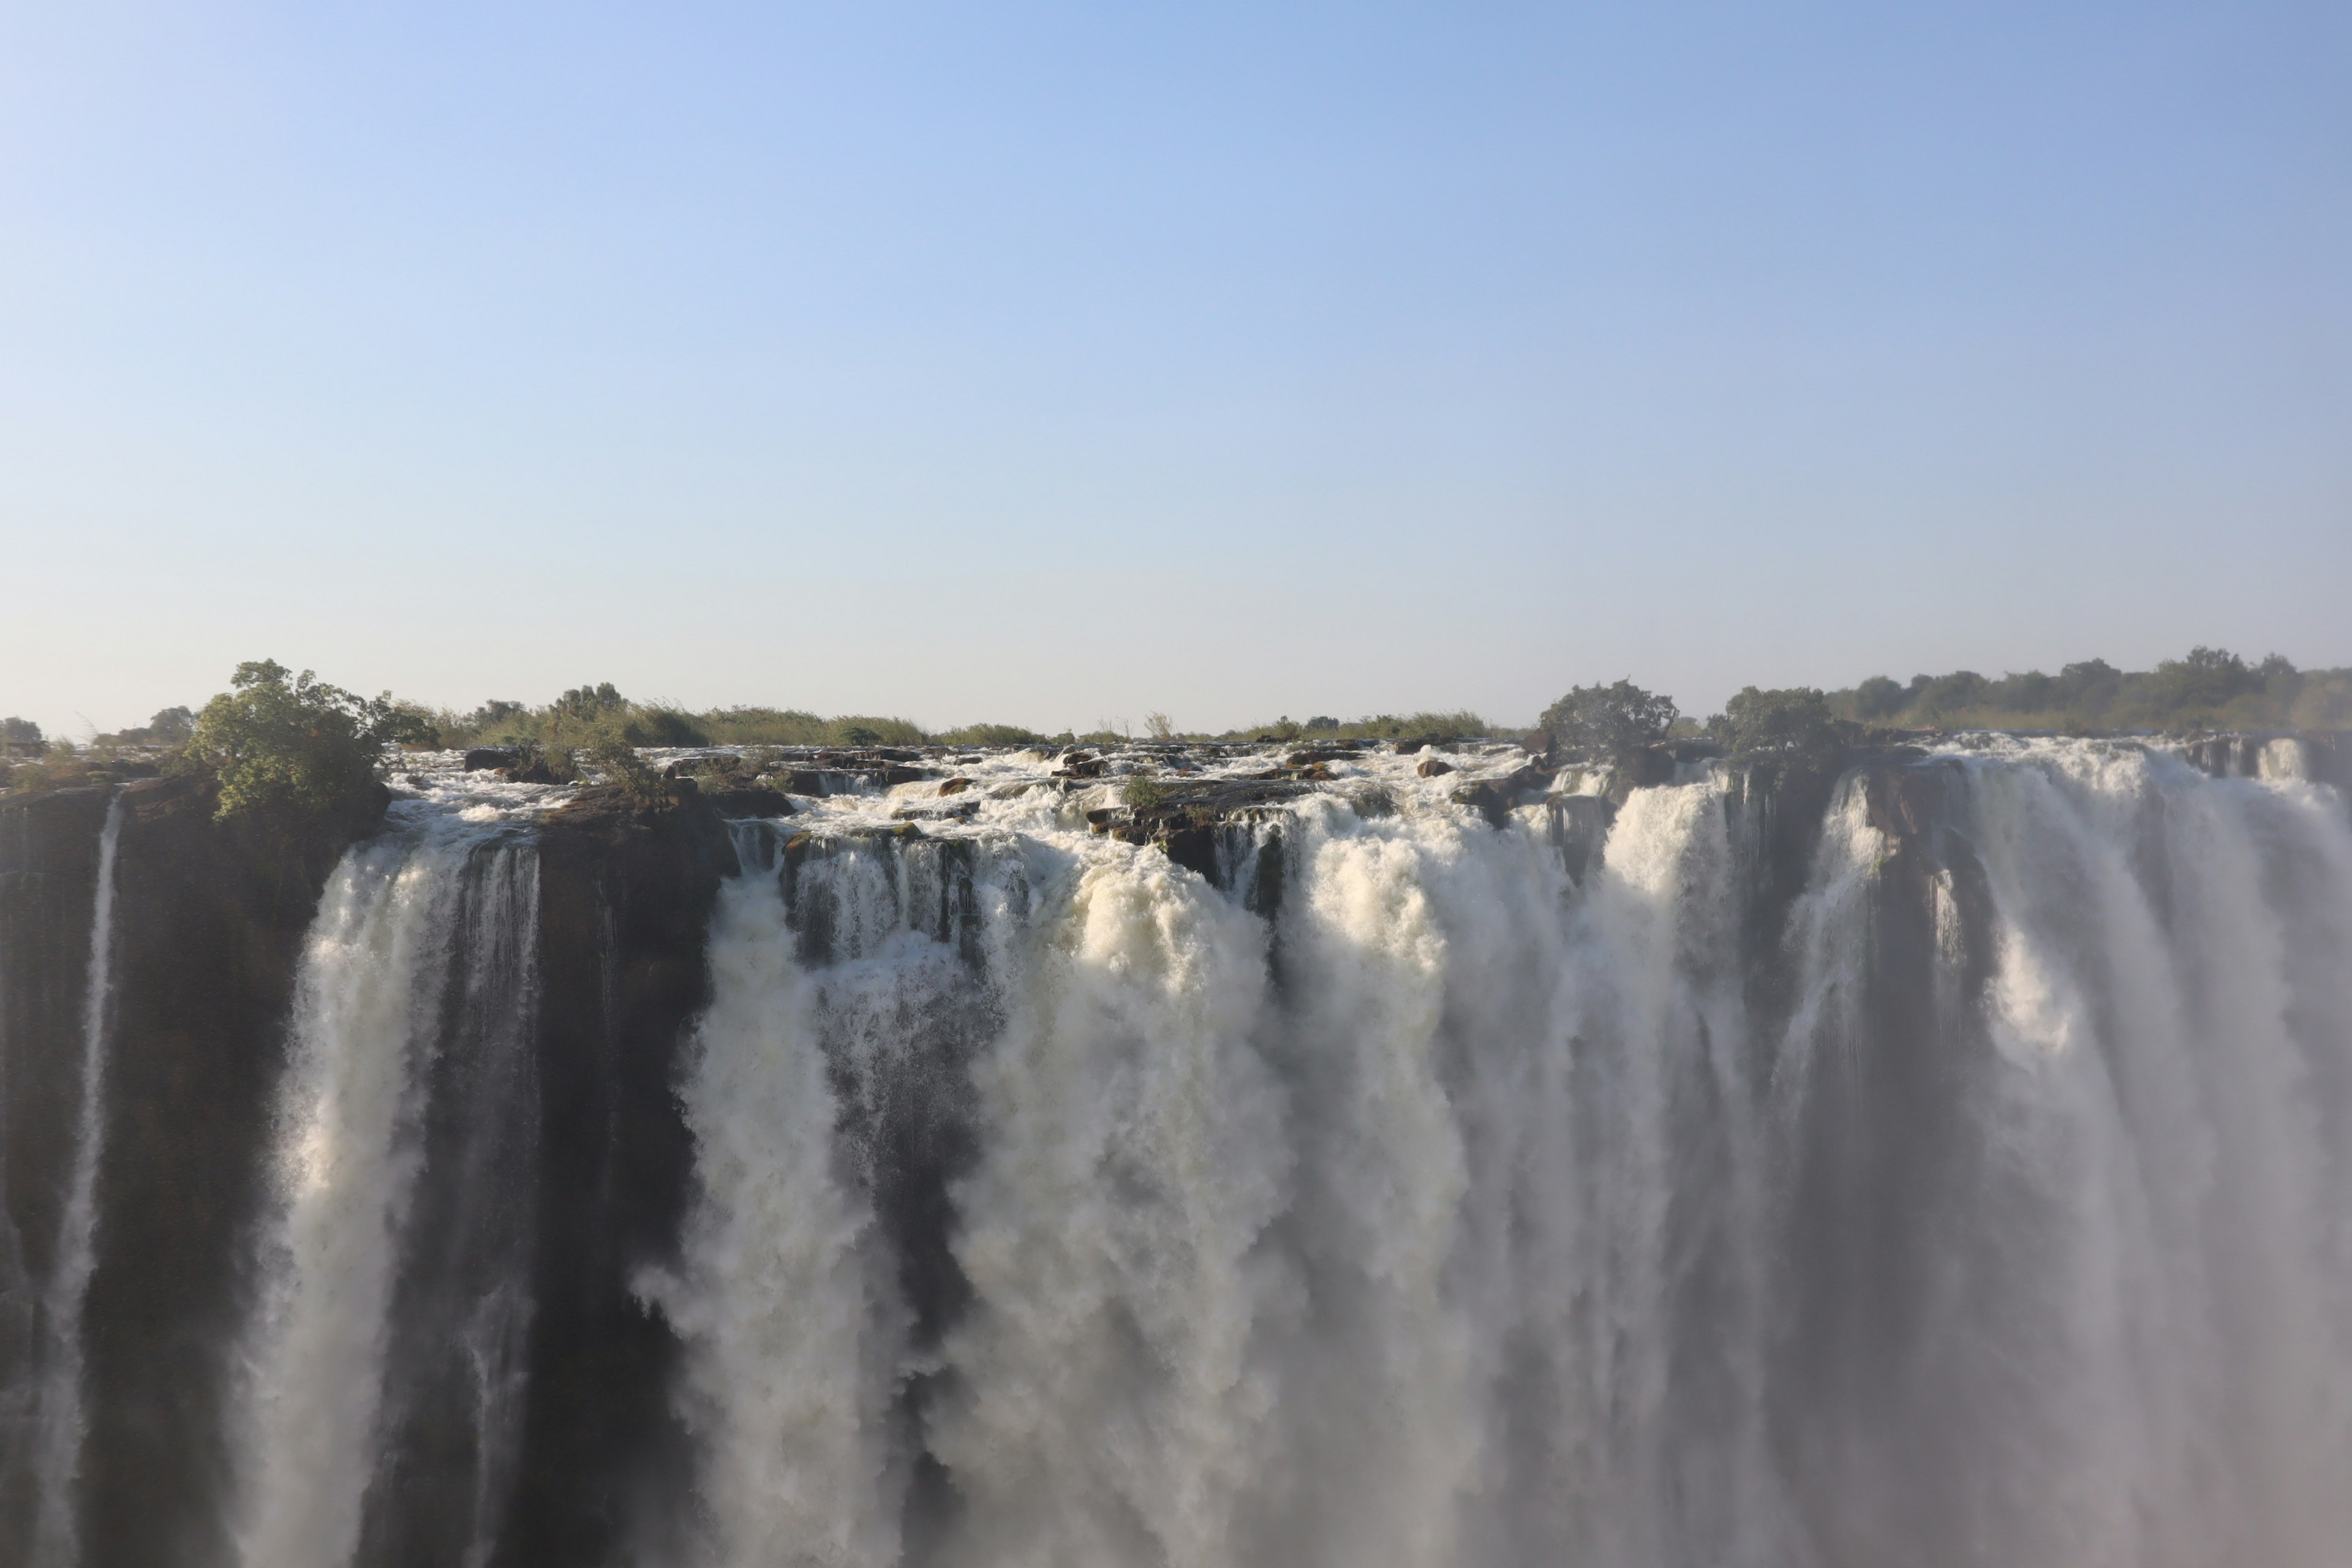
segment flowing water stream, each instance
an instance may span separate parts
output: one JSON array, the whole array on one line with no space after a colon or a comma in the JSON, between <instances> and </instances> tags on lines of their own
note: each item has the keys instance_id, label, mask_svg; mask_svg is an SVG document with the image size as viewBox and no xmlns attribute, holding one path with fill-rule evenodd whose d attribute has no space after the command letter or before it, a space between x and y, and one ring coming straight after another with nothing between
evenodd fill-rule
<instances>
[{"instance_id":1,"label":"flowing water stream","mask_svg":"<svg viewBox=\"0 0 2352 1568\"><path fill-rule=\"evenodd\" d=\"M1952 1568L1992 1563L2092 1568L2328 1567L2352 1530L2352 845L2345 798L2282 742L2229 778L2130 742L1981 739L1849 774L1832 790L1801 871L1775 892L1753 783L1702 764L1615 807L1556 796L1491 823L1453 789L1519 759L1465 752L1443 780L1372 752L1218 830L1213 878L1089 827L1118 785L1047 777L1051 758L998 752L957 759L963 798L942 805L937 780L806 797L782 820L731 822L696 1006L669 1074L691 1163L673 1245L638 1258L627 1289L676 1349L664 1385L686 1458L611 1505L622 1552L671 1568ZM530 1401L538 1265L547 1074L606 1069L539 1045L541 868L530 806L436 785L343 858L304 951L240 1367L230 1516L247 1568L519 1561L507 1531ZM86 1282L105 1058L110 819L86 1016L84 1110L52 1297ZM601 892L588 942L610 1016L644 985ZM1245 777L1264 757L1198 763Z\"/></svg>"}]
</instances>

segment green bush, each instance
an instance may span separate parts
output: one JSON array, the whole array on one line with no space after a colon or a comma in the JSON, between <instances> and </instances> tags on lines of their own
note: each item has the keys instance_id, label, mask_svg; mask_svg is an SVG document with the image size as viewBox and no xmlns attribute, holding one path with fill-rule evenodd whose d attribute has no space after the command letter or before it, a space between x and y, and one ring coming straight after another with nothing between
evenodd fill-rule
<instances>
[{"instance_id":1,"label":"green bush","mask_svg":"<svg viewBox=\"0 0 2352 1568\"><path fill-rule=\"evenodd\" d=\"M1549 736L1556 749L1603 759L1623 767L1640 752L1664 741L1679 715L1673 699L1636 687L1627 679L1608 686L1595 685L1574 688L1543 712L1538 728Z\"/></svg>"},{"instance_id":2,"label":"green bush","mask_svg":"<svg viewBox=\"0 0 2352 1568\"><path fill-rule=\"evenodd\" d=\"M643 760L635 747L615 735L609 735L586 749L586 760L604 774L604 782L616 787L633 800L648 805L671 799L670 786L660 772Z\"/></svg>"},{"instance_id":3,"label":"green bush","mask_svg":"<svg viewBox=\"0 0 2352 1568\"><path fill-rule=\"evenodd\" d=\"M941 743L959 746L1022 746L1040 743L1047 738L1035 731L1017 725L988 723L975 723L941 732L934 738Z\"/></svg>"},{"instance_id":4,"label":"green bush","mask_svg":"<svg viewBox=\"0 0 2352 1568\"><path fill-rule=\"evenodd\" d=\"M1823 692L1812 688L1762 689L1750 686L1728 700L1724 712L1709 720L1709 730L1731 758L1762 762L1785 770L1821 773L1836 767L1851 738L1848 725L1835 717Z\"/></svg>"},{"instance_id":5,"label":"green bush","mask_svg":"<svg viewBox=\"0 0 2352 1568\"><path fill-rule=\"evenodd\" d=\"M325 812L363 795L376 786L375 767L389 746L421 738L423 724L417 712L394 703L387 693L369 700L320 681L307 669L296 677L273 660L241 663L232 679L232 690L215 697L196 717L178 766L212 773L220 786L219 816L259 811Z\"/></svg>"},{"instance_id":6,"label":"green bush","mask_svg":"<svg viewBox=\"0 0 2352 1568\"><path fill-rule=\"evenodd\" d=\"M61 738L53 741L32 761L16 763L6 773L9 793L25 794L72 787L97 782L99 758Z\"/></svg>"},{"instance_id":7,"label":"green bush","mask_svg":"<svg viewBox=\"0 0 2352 1568\"><path fill-rule=\"evenodd\" d=\"M1429 742L1448 741L1494 732L1485 719L1472 710L1423 711L1407 715L1378 714L1340 722L1321 715L1302 724L1285 716L1269 724L1247 726L1210 738L1230 742L1290 742L1305 739L1347 740L1362 739Z\"/></svg>"},{"instance_id":8,"label":"green bush","mask_svg":"<svg viewBox=\"0 0 2352 1568\"><path fill-rule=\"evenodd\" d=\"M2303 671L2275 653L2253 664L2227 650L2200 646L2181 658L2160 661L2152 670L2127 673L2099 658L2070 663L2053 676L2034 669L1990 679L1968 669L1939 676L1917 675L1902 687L1881 675L1828 697L1833 713L1865 722L1942 729L2053 730L2081 733L2153 731L2179 733L2210 728L2325 728L2352 721L2326 694L2352 678L2352 669Z\"/></svg>"}]
</instances>

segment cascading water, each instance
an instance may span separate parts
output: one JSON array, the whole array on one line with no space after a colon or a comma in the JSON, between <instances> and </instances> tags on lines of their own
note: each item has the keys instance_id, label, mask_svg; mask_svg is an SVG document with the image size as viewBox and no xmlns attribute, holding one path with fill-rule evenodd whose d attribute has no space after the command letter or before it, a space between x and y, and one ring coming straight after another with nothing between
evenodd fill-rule
<instances>
[{"instance_id":1,"label":"cascading water","mask_svg":"<svg viewBox=\"0 0 2352 1568\"><path fill-rule=\"evenodd\" d=\"M2226 748L2206 765L2131 742L1988 740L1876 758L1814 793L1717 764L1622 797L1465 798L1524 759L1464 751L1444 780L1361 750L1270 786L1263 755L1151 756L1168 789L1204 778L1242 807L1172 824L1165 848L1121 838L1118 778L1049 777L1042 756L959 756L958 780L801 795L784 820L719 822L692 802L559 848L522 801L437 783L335 871L303 955L250 1323L232 1517L247 1564L435 1563L1234 1568L1844 1568L2062 1563L2069 1568L2324 1568L2352 1532L2352 817L2299 742ZM538 1402L577 1412L608 1377L635 1377L683 1435L584 1504L603 1535L509 1529L510 1498L563 1496ZM614 1214L635 1216L612 1288L654 1338L592 1341L546 1258ZM675 950L660 867L693 861L717 890L699 944ZM80 1039L96 1082L108 1049L101 912ZM576 1194L547 1175L556 1148L611 1152ZM633 1201L658 1185L662 1124L679 1140L675 1206ZM562 942L581 1004L538 989ZM621 1103L667 1071L676 1103Z\"/></svg>"},{"instance_id":2,"label":"cascading water","mask_svg":"<svg viewBox=\"0 0 2352 1568\"><path fill-rule=\"evenodd\" d=\"M474 1380L476 1474L495 1478L513 1397L519 1256L491 1246L488 1279L466 1258L499 1229L466 1208L509 1197L462 1166L490 1159L514 1124L478 1125L480 1110L534 1109L516 1093L514 1055L527 1033L536 883L528 847L499 842L498 821L403 805L386 834L351 851L330 880L303 956L285 1078L278 1093L272 1210L263 1228L260 1298L242 1355L245 1375L236 1536L239 1560L253 1568L351 1563L361 1545L370 1488L397 1457L383 1441L409 1412L387 1405L387 1352L428 1312L443 1337L419 1347ZM481 1098L473 1137L457 1141L455 1224L412 1236L420 1171L431 1143L426 1091L446 1051L462 1051L454 1078ZM455 1530L456 1561L482 1558L493 1500L475 1495ZM396 1296L404 1252L434 1255L444 1289ZM389 1520L381 1531L397 1539L425 1520ZM415 1507L393 1475L389 1507ZM394 1322L395 1301L410 1306L408 1321ZM451 1510L434 1521L448 1534Z\"/></svg>"},{"instance_id":3,"label":"cascading water","mask_svg":"<svg viewBox=\"0 0 2352 1568\"><path fill-rule=\"evenodd\" d=\"M709 941L716 998L698 1027L684 1092L687 1119L697 1141L699 1197L688 1223L682 1276L646 1282L687 1341L688 1421L702 1437L711 1560L736 1568L765 1563L888 1564L898 1555L896 1478L903 1464L888 1425L902 1326L887 1282L877 1275L871 1195L844 1172L835 1136L837 1109L818 1034L816 984L796 959L771 833L753 823L738 826L733 840L746 868L722 890Z\"/></svg>"},{"instance_id":4,"label":"cascading water","mask_svg":"<svg viewBox=\"0 0 2352 1568\"><path fill-rule=\"evenodd\" d=\"M993 1003L967 1017L977 1164L954 1185L956 1257L967 1290L919 1437L956 1501L924 1558L947 1563L1710 1563L2325 1562L2346 1520L2328 1481L2352 1456L2352 1302L2341 1210L2351 1058L2352 840L2334 793L2286 779L2216 781L2139 747L2002 746L1909 767L1951 779L1946 818L1929 826L1915 943L1859 777L1832 804L1810 890L1776 931L1744 894L1743 813L1713 782L1635 792L1580 883L1528 825L1496 833L1431 789L1370 814L1327 791L1289 812L1286 905L1270 927L1155 855L1078 837L1050 812L975 827L977 954L903 929L838 885L882 850L838 851L797 893L829 909L834 947L803 967L785 955L782 904L763 889L768 973L720 972L719 1012L789 1016L805 1083L822 1047L842 1086L895 1069L870 1044L874 989L937 995L953 976ZM910 1375L870 1217L853 1199L829 1292L863 1390L854 1430L878 1435L877 1377ZM804 1089L791 1138L840 1194L846 1092ZM726 1562L792 1562L796 1536L770 1516ZM903 1455L865 1447L861 1477L896 1478ZM879 1530L860 1551L814 1561L891 1561ZM805 1429L761 1453L787 1468Z\"/></svg>"},{"instance_id":5,"label":"cascading water","mask_svg":"<svg viewBox=\"0 0 2352 1568\"><path fill-rule=\"evenodd\" d=\"M101 831L81 1027L80 1086L71 1167L50 1280L44 1297L45 1350L39 1380L34 1471L38 1495L30 1556L31 1568L70 1568L79 1562L78 1480L84 1434L82 1315L94 1262L98 1174L103 1152L108 1026L111 990L115 868L125 808L119 794L110 801Z\"/></svg>"}]
</instances>

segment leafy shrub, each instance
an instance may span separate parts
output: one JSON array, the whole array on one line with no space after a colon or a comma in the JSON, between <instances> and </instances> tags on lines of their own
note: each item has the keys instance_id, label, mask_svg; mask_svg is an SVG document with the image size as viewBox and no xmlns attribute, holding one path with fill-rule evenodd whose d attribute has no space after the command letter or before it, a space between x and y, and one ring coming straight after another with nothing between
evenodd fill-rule
<instances>
[{"instance_id":1,"label":"leafy shrub","mask_svg":"<svg viewBox=\"0 0 2352 1568\"><path fill-rule=\"evenodd\" d=\"M2180 733L2206 728L2324 728L2352 721L2323 697L2305 702L2305 693L2352 679L2352 669L2299 671L2292 662L2275 653L2253 664L2227 650L2200 646L2181 658L2163 660L2152 670L2127 673L2099 658L2070 663L2053 676L2034 669L1990 679L1966 669L1941 676L1919 675L1899 689L1883 676L1829 697L1833 712L1855 720L1919 727L2053 730L2082 733L2152 730Z\"/></svg>"},{"instance_id":2,"label":"leafy shrub","mask_svg":"<svg viewBox=\"0 0 2352 1568\"><path fill-rule=\"evenodd\" d=\"M684 710L667 705L649 705L632 708L620 724L620 736L635 746L688 747L712 744L709 735Z\"/></svg>"},{"instance_id":3,"label":"leafy shrub","mask_svg":"<svg viewBox=\"0 0 2352 1568\"><path fill-rule=\"evenodd\" d=\"M965 746L1016 746L1038 744L1048 738L1036 731L1016 725L988 723L975 723L942 732L934 739L950 745Z\"/></svg>"},{"instance_id":4,"label":"leafy shrub","mask_svg":"<svg viewBox=\"0 0 2352 1568\"><path fill-rule=\"evenodd\" d=\"M584 685L566 690L550 705L551 712L562 717L594 721L625 709L629 704L612 683L608 681L593 686Z\"/></svg>"},{"instance_id":5,"label":"leafy shrub","mask_svg":"<svg viewBox=\"0 0 2352 1568\"><path fill-rule=\"evenodd\" d=\"M1637 687L1625 679L1608 686L1595 685L1575 688L1546 710L1538 721L1538 728L1551 738L1555 748L1605 759L1622 767L1643 750L1664 741L1679 712L1672 699Z\"/></svg>"},{"instance_id":6,"label":"leafy shrub","mask_svg":"<svg viewBox=\"0 0 2352 1568\"><path fill-rule=\"evenodd\" d=\"M523 739L509 742L513 759L507 770L509 776L520 782L566 784L577 782L581 774L572 749L567 746L546 747L535 740Z\"/></svg>"},{"instance_id":7,"label":"leafy shrub","mask_svg":"<svg viewBox=\"0 0 2352 1568\"><path fill-rule=\"evenodd\" d=\"M614 785L634 801L648 804L669 800L670 787L659 771L643 760L635 748L617 736L608 736L586 749L586 760L604 773L605 783Z\"/></svg>"},{"instance_id":8,"label":"leafy shrub","mask_svg":"<svg viewBox=\"0 0 2352 1568\"><path fill-rule=\"evenodd\" d=\"M1887 676L1874 676L1863 681L1853 689L1851 706L1853 717L1866 721L1891 719L1902 710L1908 698L1906 689Z\"/></svg>"},{"instance_id":9,"label":"leafy shrub","mask_svg":"<svg viewBox=\"0 0 2352 1568\"><path fill-rule=\"evenodd\" d=\"M1139 811L1151 811L1165 805L1170 799L1170 791L1166 785L1151 775L1140 773L1129 777L1123 787L1122 795L1124 802L1129 808Z\"/></svg>"},{"instance_id":10,"label":"leafy shrub","mask_svg":"<svg viewBox=\"0 0 2352 1568\"><path fill-rule=\"evenodd\" d=\"M1787 770L1820 773L1836 766L1849 741L1848 726L1835 717L1823 692L1808 688L1765 690L1750 686L1728 700L1724 712L1709 720L1709 731L1733 758L1763 762Z\"/></svg>"},{"instance_id":11,"label":"leafy shrub","mask_svg":"<svg viewBox=\"0 0 2352 1568\"><path fill-rule=\"evenodd\" d=\"M97 758L77 747L69 741L60 738L51 742L33 761L18 763L5 773L10 793L22 794L72 787L95 782Z\"/></svg>"},{"instance_id":12,"label":"leafy shrub","mask_svg":"<svg viewBox=\"0 0 2352 1568\"><path fill-rule=\"evenodd\" d=\"M19 717L0 718L0 760L39 757L47 750L47 744L42 730L37 722Z\"/></svg>"},{"instance_id":13,"label":"leafy shrub","mask_svg":"<svg viewBox=\"0 0 2352 1568\"><path fill-rule=\"evenodd\" d=\"M215 697L196 717L178 765L211 772L220 784L219 816L258 811L324 812L359 797L375 787L375 768L387 747L420 737L422 722L416 711L394 704L387 694L368 700L317 679L310 670L295 677L273 660L238 665L230 691Z\"/></svg>"}]
</instances>

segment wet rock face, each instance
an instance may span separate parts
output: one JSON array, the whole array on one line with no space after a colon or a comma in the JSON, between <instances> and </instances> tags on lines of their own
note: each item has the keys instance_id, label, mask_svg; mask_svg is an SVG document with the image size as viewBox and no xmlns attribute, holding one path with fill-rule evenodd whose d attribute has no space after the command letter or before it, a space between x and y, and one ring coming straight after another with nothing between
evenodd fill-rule
<instances>
[{"instance_id":1,"label":"wet rock face","mask_svg":"<svg viewBox=\"0 0 2352 1568\"><path fill-rule=\"evenodd\" d=\"M1548 790L1554 775L1550 770L1529 764L1499 778L1484 780L1456 788L1450 798L1476 811L1498 830L1507 823L1510 812L1517 805Z\"/></svg>"},{"instance_id":2,"label":"wet rock face","mask_svg":"<svg viewBox=\"0 0 2352 1568\"><path fill-rule=\"evenodd\" d=\"M215 819L216 795L207 782L182 776L128 784L116 868L104 1148L95 1261L84 1313L86 1439L79 1509L86 1567L215 1561L225 1548L216 1490L226 1454L226 1346L245 1311L247 1234L259 1197L260 1161L300 947L324 881L346 847L379 824L388 799L380 790L326 817ZM7 1205L26 1258L47 1268L80 1089L80 1010L89 952L98 832L111 791L98 788L0 806L0 963L5 963L5 1107L12 1117L44 1104L45 1132L7 1128Z\"/></svg>"},{"instance_id":3,"label":"wet rock face","mask_svg":"<svg viewBox=\"0 0 2352 1568\"><path fill-rule=\"evenodd\" d=\"M0 1561L23 1561L34 1521L34 1410L21 1394L37 1373L41 1333L40 1296L55 1265L65 1190L60 1175L73 1160L72 1138L79 1110L81 1015L100 834L110 790L95 788L0 798Z\"/></svg>"},{"instance_id":4,"label":"wet rock face","mask_svg":"<svg viewBox=\"0 0 2352 1568\"><path fill-rule=\"evenodd\" d=\"M635 1291L644 1271L672 1265L691 1176L692 1145L675 1096L680 1052L709 991L703 942L720 880L738 868L714 792L673 803L641 804L613 789L589 789L545 820L541 836L541 1001L536 1051L541 1094L541 1208L529 1363L530 1392L515 1497L500 1564L558 1565L616 1561L639 1532L666 1533L646 1499L683 1497L688 1440L667 1399L678 1347L671 1329Z\"/></svg>"},{"instance_id":5,"label":"wet rock face","mask_svg":"<svg viewBox=\"0 0 2352 1568\"><path fill-rule=\"evenodd\" d=\"M250 1269L298 966L324 883L345 849L380 826L387 798L381 792L329 820L219 822L210 787L191 778L131 785L117 857L106 1132L95 1265L85 1313L87 1439L80 1504L85 1568L234 1562L223 1502L232 1467L231 1353L252 1307ZM644 1499L681 1497L686 1438L668 1405L675 1337L634 1292L643 1270L673 1256L692 1156L674 1095L679 1049L707 992L703 942L719 880L737 868L720 814L728 792L652 806L592 789L543 826L540 931L543 994L532 1047L541 1102L530 1378L515 1500L498 1563L553 1565L619 1561L640 1533L662 1531ZM79 1096L80 1034L98 847L110 791L92 788L0 801L0 1389L19 1389L37 1327L31 1312L52 1264ZM19 1562L30 1512L16 1457L29 1450L10 1427L0 1464L0 1562ZM783 798L756 790L761 812Z\"/></svg>"},{"instance_id":6,"label":"wet rock face","mask_svg":"<svg viewBox=\"0 0 2352 1568\"><path fill-rule=\"evenodd\" d=\"M2196 767L2214 777L2293 776L2352 791L2352 738L2342 732L2306 731L2280 733L2230 732L2201 736L2183 743L2180 752Z\"/></svg>"}]
</instances>

